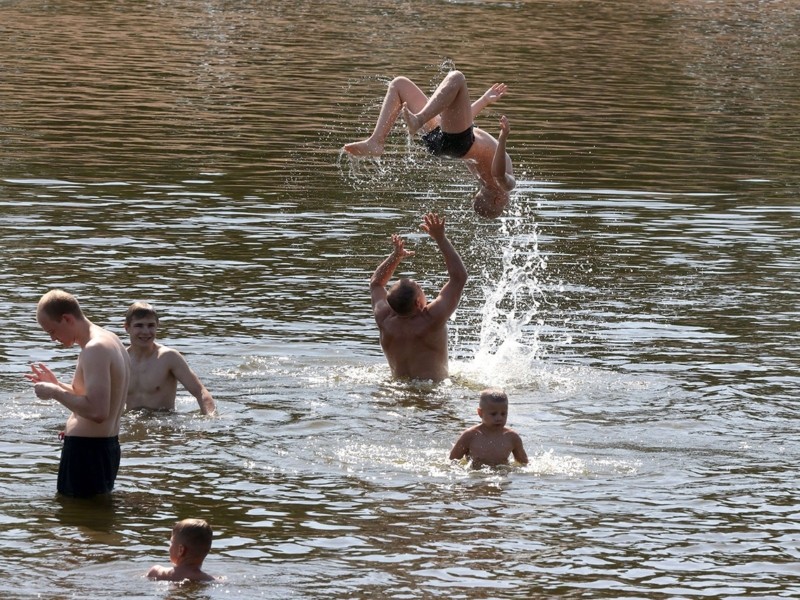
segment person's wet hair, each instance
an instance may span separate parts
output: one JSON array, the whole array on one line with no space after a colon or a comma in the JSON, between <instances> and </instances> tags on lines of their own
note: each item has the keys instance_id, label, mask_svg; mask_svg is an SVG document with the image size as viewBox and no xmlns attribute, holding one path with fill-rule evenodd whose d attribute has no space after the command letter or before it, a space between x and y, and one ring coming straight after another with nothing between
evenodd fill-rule
<instances>
[{"instance_id":1,"label":"person's wet hair","mask_svg":"<svg viewBox=\"0 0 800 600\"><path fill-rule=\"evenodd\" d=\"M210 526L205 520L199 519L185 519L176 523L173 528L173 535L176 540L190 549L190 552L196 555L205 556L210 550L213 536L213 532Z\"/></svg>"},{"instance_id":2,"label":"person's wet hair","mask_svg":"<svg viewBox=\"0 0 800 600\"><path fill-rule=\"evenodd\" d=\"M153 316L158 324L158 315L156 309L149 303L141 301L137 301L130 305L126 312L125 319L125 325L129 326L134 319L139 319Z\"/></svg>"},{"instance_id":3,"label":"person's wet hair","mask_svg":"<svg viewBox=\"0 0 800 600\"><path fill-rule=\"evenodd\" d=\"M55 289L46 293L40 300L38 304L38 310L46 315L51 319L57 321L61 319L65 314L69 314L79 318L83 316L81 308L76 297L69 293L59 289Z\"/></svg>"},{"instance_id":4,"label":"person's wet hair","mask_svg":"<svg viewBox=\"0 0 800 600\"><path fill-rule=\"evenodd\" d=\"M475 195L473 199L473 206L475 213L482 217L489 219L494 219L501 216L507 204L507 199L503 199L501 194L492 194L485 189L481 189Z\"/></svg>"},{"instance_id":5,"label":"person's wet hair","mask_svg":"<svg viewBox=\"0 0 800 600\"><path fill-rule=\"evenodd\" d=\"M485 407L492 403L503 404L508 404L508 396L503 390L495 388L487 388L480 393L480 406Z\"/></svg>"},{"instance_id":6,"label":"person's wet hair","mask_svg":"<svg viewBox=\"0 0 800 600\"><path fill-rule=\"evenodd\" d=\"M387 297L387 301L390 307L398 314L402 316L408 315L412 313L414 309L418 292L418 288L410 278L401 278L389 291Z\"/></svg>"}]
</instances>

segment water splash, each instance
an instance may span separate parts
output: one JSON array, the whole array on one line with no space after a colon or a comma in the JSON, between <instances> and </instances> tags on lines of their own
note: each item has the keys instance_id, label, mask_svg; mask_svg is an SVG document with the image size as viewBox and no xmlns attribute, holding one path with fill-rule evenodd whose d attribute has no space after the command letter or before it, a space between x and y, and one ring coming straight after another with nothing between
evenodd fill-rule
<instances>
[{"instance_id":1,"label":"water splash","mask_svg":"<svg viewBox=\"0 0 800 600\"><path fill-rule=\"evenodd\" d=\"M471 360L462 367L469 378L473 374L482 379L508 379L516 374L527 378L534 363L547 353L540 340L540 330L544 324L540 316L540 307L546 300L544 280L548 262L540 251L537 226L527 209L527 203L517 196L512 202L495 238L498 263L484 266L483 304L479 311L480 324L477 348Z\"/></svg>"}]
</instances>

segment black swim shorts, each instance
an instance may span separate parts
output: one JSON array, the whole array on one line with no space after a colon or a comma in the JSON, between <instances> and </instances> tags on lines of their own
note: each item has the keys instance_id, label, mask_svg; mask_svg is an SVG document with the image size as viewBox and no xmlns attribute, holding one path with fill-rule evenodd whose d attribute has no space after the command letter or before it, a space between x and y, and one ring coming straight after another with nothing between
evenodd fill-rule
<instances>
[{"instance_id":1,"label":"black swim shorts","mask_svg":"<svg viewBox=\"0 0 800 600\"><path fill-rule=\"evenodd\" d=\"M58 492L66 496L79 497L88 497L111 492L119 469L121 454L118 436L103 438L72 436L64 436L57 485Z\"/></svg>"},{"instance_id":2,"label":"black swim shorts","mask_svg":"<svg viewBox=\"0 0 800 600\"><path fill-rule=\"evenodd\" d=\"M423 135L421 139L428 152L436 156L440 156L450 158L461 158L467 154L474 142L475 138L473 131L473 126L460 133L450 133L444 132L438 127Z\"/></svg>"}]
</instances>

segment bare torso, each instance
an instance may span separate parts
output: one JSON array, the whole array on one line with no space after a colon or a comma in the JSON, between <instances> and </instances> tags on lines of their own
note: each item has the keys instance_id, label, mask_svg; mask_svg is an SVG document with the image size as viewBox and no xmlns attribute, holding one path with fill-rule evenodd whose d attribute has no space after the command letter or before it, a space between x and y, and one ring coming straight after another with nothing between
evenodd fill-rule
<instances>
[{"instance_id":1,"label":"bare torso","mask_svg":"<svg viewBox=\"0 0 800 600\"><path fill-rule=\"evenodd\" d=\"M394 377L442 381L448 377L447 331L446 323L435 326L426 309L422 311L414 316L402 317L393 313L389 315L379 323L381 345Z\"/></svg>"},{"instance_id":2,"label":"bare torso","mask_svg":"<svg viewBox=\"0 0 800 600\"><path fill-rule=\"evenodd\" d=\"M474 467L479 467L484 465L495 466L508 463L509 457L514 447L514 441L518 436L514 431L504 427L495 428L478 425L467 431L468 438L467 442L468 454L472 461Z\"/></svg>"},{"instance_id":3,"label":"bare torso","mask_svg":"<svg viewBox=\"0 0 800 600\"><path fill-rule=\"evenodd\" d=\"M124 410L126 395L129 383L130 373L128 353L122 343L116 335L98 326L92 325L90 340L88 344L101 346L109 359L110 388L109 392L110 404L108 418L99 423L72 413L68 419L65 428L65 435L89 437L111 437L119 434L121 416ZM86 395L85 376L85 371L93 366L84 364L85 355L83 349L79 356L75 373L72 384L72 390L77 395Z\"/></svg>"},{"instance_id":4,"label":"bare torso","mask_svg":"<svg viewBox=\"0 0 800 600\"><path fill-rule=\"evenodd\" d=\"M477 127L473 129L475 137L475 141L470 149L463 158L470 172L478 178L482 187L487 187L502 191L498 184L495 181L492 175L491 167L498 144L496 139L485 131ZM510 158L506 154L506 168L510 171ZM509 193L504 191L502 192L506 195Z\"/></svg>"},{"instance_id":5,"label":"bare torso","mask_svg":"<svg viewBox=\"0 0 800 600\"><path fill-rule=\"evenodd\" d=\"M146 408L158 410L171 410L175 408L178 381L172 371L171 354L176 351L156 343L151 353L144 353L130 351L131 367L131 377L126 404L128 410L139 408Z\"/></svg>"}]
</instances>

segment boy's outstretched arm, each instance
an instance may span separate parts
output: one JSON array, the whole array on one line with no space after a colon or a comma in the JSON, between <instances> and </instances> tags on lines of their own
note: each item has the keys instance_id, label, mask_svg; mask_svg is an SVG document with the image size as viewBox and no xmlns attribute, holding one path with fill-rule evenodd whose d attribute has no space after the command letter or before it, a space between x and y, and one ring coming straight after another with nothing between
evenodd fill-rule
<instances>
[{"instance_id":1,"label":"boy's outstretched arm","mask_svg":"<svg viewBox=\"0 0 800 600\"><path fill-rule=\"evenodd\" d=\"M500 133L498 137L498 143L492 163L491 171L494 179L500 187L506 191L510 191L514 189L516 182L513 173L513 169L510 157L508 157L506 149L507 141L510 131L510 125L507 118L504 114L500 120Z\"/></svg>"},{"instance_id":2,"label":"boy's outstretched arm","mask_svg":"<svg viewBox=\"0 0 800 600\"><path fill-rule=\"evenodd\" d=\"M471 104L472 116L473 120L484 108L500 99L507 92L507 85L503 83L495 83L478 99Z\"/></svg>"}]
</instances>

